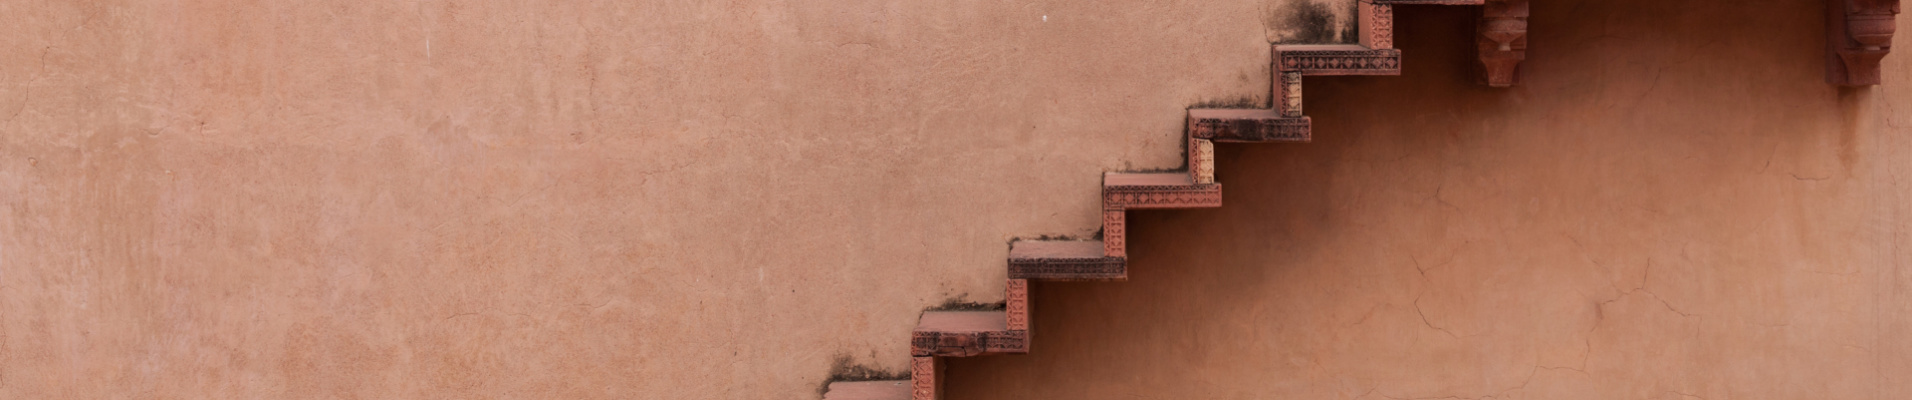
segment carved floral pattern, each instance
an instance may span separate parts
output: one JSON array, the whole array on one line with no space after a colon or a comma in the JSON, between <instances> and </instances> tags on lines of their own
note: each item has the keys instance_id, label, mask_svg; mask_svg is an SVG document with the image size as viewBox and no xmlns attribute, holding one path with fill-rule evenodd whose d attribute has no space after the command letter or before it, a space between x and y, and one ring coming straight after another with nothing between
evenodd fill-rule
<instances>
[{"instance_id":1,"label":"carved floral pattern","mask_svg":"<svg viewBox=\"0 0 1912 400\"><path fill-rule=\"evenodd\" d=\"M937 396L937 360L933 357L913 357L911 364L911 388L912 400L935 400Z\"/></svg>"},{"instance_id":2,"label":"carved floral pattern","mask_svg":"<svg viewBox=\"0 0 1912 400\"><path fill-rule=\"evenodd\" d=\"M1009 279L1006 284L1005 293L1005 305L1006 325L1008 330L1017 331L1027 331L1029 322L1029 307L1028 300L1029 292L1028 281L1024 279Z\"/></svg>"},{"instance_id":3,"label":"carved floral pattern","mask_svg":"<svg viewBox=\"0 0 1912 400\"><path fill-rule=\"evenodd\" d=\"M1279 70L1299 72L1306 75L1398 75L1400 68L1400 51L1392 49L1378 49L1376 50L1291 50L1281 51L1279 59Z\"/></svg>"},{"instance_id":4,"label":"carved floral pattern","mask_svg":"<svg viewBox=\"0 0 1912 400\"><path fill-rule=\"evenodd\" d=\"M1393 47L1393 15L1392 6L1386 3L1378 4L1367 1L1360 1L1358 11L1363 31L1360 43L1364 46L1371 49L1389 49Z\"/></svg>"}]
</instances>

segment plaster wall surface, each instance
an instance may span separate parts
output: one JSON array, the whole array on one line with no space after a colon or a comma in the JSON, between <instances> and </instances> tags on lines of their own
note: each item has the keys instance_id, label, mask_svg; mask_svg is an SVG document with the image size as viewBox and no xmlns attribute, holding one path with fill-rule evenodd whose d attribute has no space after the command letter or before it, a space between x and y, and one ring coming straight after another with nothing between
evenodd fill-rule
<instances>
[{"instance_id":1,"label":"plaster wall surface","mask_svg":"<svg viewBox=\"0 0 1912 400\"><path fill-rule=\"evenodd\" d=\"M1013 236L1094 234L1100 171L1177 168L1184 107L1266 102L1268 41L1344 41L1338 30L1298 29L1295 21L1345 21L1341 5L1322 2L1328 18L1305 18L1297 1L1217 3L807 0L682 2L27 1L0 2L0 303L0 398L810 398L838 360L901 373L917 312L948 301L999 302L1006 242ZM1397 23L1407 76L1309 80L1309 109L1319 132L1312 145L1221 148L1228 206L1215 211L1135 213L1130 283L1038 285L1036 355L955 362L950 369L952 398L1210 397L1215 398L1680 398L1903 398L1912 392L1912 326L1906 117L1898 114L1912 70L1889 56L1886 87L1845 92L1820 84L1818 2L1628 2L1536 3L1528 80L1509 92L1475 88L1468 80L1465 10L1410 7Z\"/></svg>"},{"instance_id":2,"label":"plaster wall surface","mask_svg":"<svg viewBox=\"0 0 1912 400\"><path fill-rule=\"evenodd\" d=\"M1347 3L1269 1L1206 5L1149 1L923 2L859 0L723 1L0 1L0 347L0 398L813 398L838 359L898 374L907 369L907 337L921 310L950 301L1000 302L1007 242L1013 235L1092 235L1099 217L1095 193L1104 170L1177 168L1183 108L1195 103L1266 101L1268 40L1329 39L1287 21L1344 21Z\"/></svg>"},{"instance_id":3,"label":"plaster wall surface","mask_svg":"<svg viewBox=\"0 0 1912 400\"><path fill-rule=\"evenodd\" d=\"M1402 77L1308 78L1306 111L1315 118L1313 144L1219 147L1217 180L1228 184L1224 207L1212 210L1132 213L1130 225L1131 281L1123 284L1041 284L1033 287L1035 337L1032 356L958 360L949 365L951 399L1203 398L1208 399L1912 399L1912 184L1912 72L1901 53L1887 58L1888 83L1869 89L1839 89L1822 83L1822 2L1671 2L1641 1L1533 1L1527 79L1511 90L1487 89L1470 81L1470 9L1397 8L1397 43L1405 55Z\"/></svg>"}]
</instances>

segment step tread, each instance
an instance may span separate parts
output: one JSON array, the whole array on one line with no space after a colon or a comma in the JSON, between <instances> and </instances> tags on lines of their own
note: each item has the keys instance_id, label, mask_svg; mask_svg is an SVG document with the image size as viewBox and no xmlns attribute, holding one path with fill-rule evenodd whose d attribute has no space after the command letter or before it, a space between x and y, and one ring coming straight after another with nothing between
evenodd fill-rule
<instances>
[{"instance_id":1,"label":"step tread","mask_svg":"<svg viewBox=\"0 0 1912 400\"><path fill-rule=\"evenodd\" d=\"M1134 173L1113 172L1105 174L1104 187L1136 187L1159 186L1195 186L1193 180L1187 173L1179 172L1157 173Z\"/></svg>"},{"instance_id":2,"label":"step tread","mask_svg":"<svg viewBox=\"0 0 1912 400\"><path fill-rule=\"evenodd\" d=\"M1006 312L1002 311L931 311L923 313L918 325L915 329L916 332L984 332L1007 331Z\"/></svg>"},{"instance_id":3,"label":"step tread","mask_svg":"<svg viewBox=\"0 0 1912 400\"><path fill-rule=\"evenodd\" d=\"M1025 240L1012 243L1008 264L1008 274L1010 279L1026 279L1042 281L1120 281L1126 279L1126 262L1125 258L1105 256L1104 241Z\"/></svg>"},{"instance_id":4,"label":"step tread","mask_svg":"<svg viewBox=\"0 0 1912 400\"><path fill-rule=\"evenodd\" d=\"M1216 183L1196 184L1186 172L1168 172L1164 173L1109 173L1105 175L1103 204L1105 210L1159 209L1211 208L1222 206L1222 186Z\"/></svg>"},{"instance_id":5,"label":"step tread","mask_svg":"<svg viewBox=\"0 0 1912 400\"><path fill-rule=\"evenodd\" d=\"M895 380L893 381L871 381L837 382L831 383L823 400L906 400L911 398L911 380Z\"/></svg>"},{"instance_id":6,"label":"step tread","mask_svg":"<svg viewBox=\"0 0 1912 400\"><path fill-rule=\"evenodd\" d=\"M1276 46L1278 50L1285 52L1322 52L1345 51L1380 51L1357 44L1281 44Z\"/></svg>"},{"instance_id":7,"label":"step tread","mask_svg":"<svg viewBox=\"0 0 1912 400\"><path fill-rule=\"evenodd\" d=\"M1104 258L1104 245L1103 241L1039 241L1024 240L1015 242L1012 246L1010 258L1014 260L1097 258Z\"/></svg>"},{"instance_id":8,"label":"step tread","mask_svg":"<svg viewBox=\"0 0 1912 400\"><path fill-rule=\"evenodd\" d=\"M1279 115L1277 111L1272 109L1190 109L1189 113L1191 117L1221 119L1286 119Z\"/></svg>"},{"instance_id":9,"label":"step tread","mask_svg":"<svg viewBox=\"0 0 1912 400\"><path fill-rule=\"evenodd\" d=\"M1028 330L1007 330L1007 313L1003 311L932 311L924 313L912 334L911 351L914 357L965 357L998 354L1023 354L1028 352Z\"/></svg>"}]
</instances>

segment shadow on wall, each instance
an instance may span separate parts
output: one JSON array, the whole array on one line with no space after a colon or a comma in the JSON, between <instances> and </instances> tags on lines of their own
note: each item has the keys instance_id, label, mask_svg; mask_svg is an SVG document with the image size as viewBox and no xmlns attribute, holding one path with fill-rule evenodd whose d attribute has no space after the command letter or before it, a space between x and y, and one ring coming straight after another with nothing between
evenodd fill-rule
<instances>
[{"instance_id":1,"label":"shadow on wall","mask_svg":"<svg viewBox=\"0 0 1912 400\"><path fill-rule=\"evenodd\" d=\"M1348 44L1356 42L1358 38L1356 34L1358 25L1356 17L1357 3L1353 0L1277 0L1266 7L1262 17L1268 41L1279 44Z\"/></svg>"}]
</instances>

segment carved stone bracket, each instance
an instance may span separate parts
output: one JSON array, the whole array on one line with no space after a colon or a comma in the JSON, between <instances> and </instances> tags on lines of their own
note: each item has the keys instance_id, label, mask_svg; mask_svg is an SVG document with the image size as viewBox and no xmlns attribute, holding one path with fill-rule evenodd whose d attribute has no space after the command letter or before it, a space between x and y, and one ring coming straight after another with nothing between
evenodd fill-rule
<instances>
[{"instance_id":1,"label":"carved stone bracket","mask_svg":"<svg viewBox=\"0 0 1912 400\"><path fill-rule=\"evenodd\" d=\"M1529 9L1528 0L1491 0L1484 3L1482 16L1477 29L1479 57L1483 71L1482 82L1491 87L1511 87L1520 80L1520 64L1526 57Z\"/></svg>"},{"instance_id":2,"label":"carved stone bracket","mask_svg":"<svg viewBox=\"0 0 1912 400\"><path fill-rule=\"evenodd\" d=\"M1880 63L1883 57L1890 52L1896 17L1900 10L1899 0L1828 0L1827 13L1828 44L1827 61L1827 80L1830 84L1845 86L1862 86L1879 84L1881 80Z\"/></svg>"}]
</instances>

